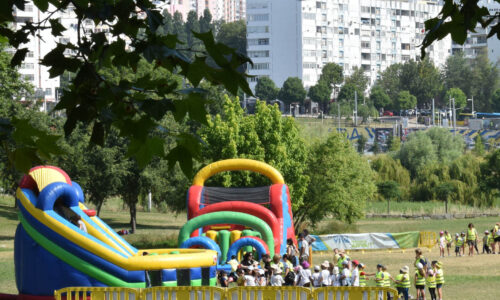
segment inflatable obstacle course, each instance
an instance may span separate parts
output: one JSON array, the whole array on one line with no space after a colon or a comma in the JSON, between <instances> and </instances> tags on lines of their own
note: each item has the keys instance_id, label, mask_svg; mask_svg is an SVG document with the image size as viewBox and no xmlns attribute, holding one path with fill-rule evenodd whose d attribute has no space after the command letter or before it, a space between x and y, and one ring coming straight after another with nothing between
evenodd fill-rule
<instances>
[{"instance_id":1,"label":"inflatable obstacle course","mask_svg":"<svg viewBox=\"0 0 500 300\"><path fill-rule=\"evenodd\" d=\"M117 234L89 209L85 206L83 191L77 183L72 181L63 170L50 166L40 166L32 169L21 181L16 194L20 223L16 229L14 258L15 262L16 283L20 294L26 295L47 296L53 295L54 290L72 286L98 287L111 286L144 288L147 280L163 286L187 286L216 285L217 250L193 249L164 249L138 250ZM71 220L80 219L85 225L87 232L83 231Z\"/></svg>"},{"instance_id":2,"label":"inflatable obstacle course","mask_svg":"<svg viewBox=\"0 0 500 300\"><path fill-rule=\"evenodd\" d=\"M286 240L291 239L296 244L289 191L281 174L274 168L262 162L246 159L228 159L211 164L200 170L194 179L187 196L188 208L188 221L181 229L178 237L178 241L181 248L198 247L217 251L220 258L218 268L227 269L226 261L241 251L247 252L255 249L258 256L265 254L282 254L286 252ZM204 182L217 173L228 171L239 171L242 170L257 172L269 178L272 183L270 186L246 188L207 187Z\"/></svg>"}]
</instances>

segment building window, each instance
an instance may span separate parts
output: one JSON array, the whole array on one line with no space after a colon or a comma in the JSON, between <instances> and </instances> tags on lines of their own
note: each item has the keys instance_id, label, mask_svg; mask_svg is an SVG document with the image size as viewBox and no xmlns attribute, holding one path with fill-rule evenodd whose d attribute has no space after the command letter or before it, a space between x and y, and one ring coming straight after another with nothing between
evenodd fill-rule
<instances>
[{"instance_id":1,"label":"building window","mask_svg":"<svg viewBox=\"0 0 500 300\"><path fill-rule=\"evenodd\" d=\"M316 18L316 14L314 13L304 13L303 15L304 19L313 20L317 19Z\"/></svg>"},{"instance_id":2,"label":"building window","mask_svg":"<svg viewBox=\"0 0 500 300\"><path fill-rule=\"evenodd\" d=\"M362 41L361 44L361 48L365 49L369 49L370 47L370 42Z\"/></svg>"},{"instance_id":3,"label":"building window","mask_svg":"<svg viewBox=\"0 0 500 300\"><path fill-rule=\"evenodd\" d=\"M303 68L306 69L315 69L316 67L316 63L312 62L304 62L303 64Z\"/></svg>"},{"instance_id":4,"label":"building window","mask_svg":"<svg viewBox=\"0 0 500 300\"><path fill-rule=\"evenodd\" d=\"M25 81L34 81L34 74L24 74L23 76Z\"/></svg>"},{"instance_id":5,"label":"building window","mask_svg":"<svg viewBox=\"0 0 500 300\"><path fill-rule=\"evenodd\" d=\"M254 70L268 70L270 65L269 63L254 63L253 66L251 64L251 69Z\"/></svg>"},{"instance_id":6,"label":"building window","mask_svg":"<svg viewBox=\"0 0 500 300\"><path fill-rule=\"evenodd\" d=\"M371 57L370 53L361 53L361 56L362 60L370 60L371 58Z\"/></svg>"},{"instance_id":7,"label":"building window","mask_svg":"<svg viewBox=\"0 0 500 300\"><path fill-rule=\"evenodd\" d=\"M25 56L29 58L35 57L34 56L34 52L32 51L28 51L27 55Z\"/></svg>"},{"instance_id":8,"label":"building window","mask_svg":"<svg viewBox=\"0 0 500 300\"><path fill-rule=\"evenodd\" d=\"M263 51L248 51L248 56L253 58L264 57L269 57L269 51L267 50Z\"/></svg>"},{"instance_id":9,"label":"building window","mask_svg":"<svg viewBox=\"0 0 500 300\"><path fill-rule=\"evenodd\" d=\"M382 57L382 61L386 61L386 54L382 54L381 57Z\"/></svg>"},{"instance_id":10,"label":"building window","mask_svg":"<svg viewBox=\"0 0 500 300\"><path fill-rule=\"evenodd\" d=\"M269 38L263 38L259 39L248 39L247 43L248 43L249 46L262 45L269 45Z\"/></svg>"},{"instance_id":11,"label":"building window","mask_svg":"<svg viewBox=\"0 0 500 300\"><path fill-rule=\"evenodd\" d=\"M268 33L269 31L269 26L248 26L247 29L247 33Z\"/></svg>"},{"instance_id":12,"label":"building window","mask_svg":"<svg viewBox=\"0 0 500 300\"><path fill-rule=\"evenodd\" d=\"M34 63L22 63L20 67L20 69L34 69Z\"/></svg>"},{"instance_id":13,"label":"building window","mask_svg":"<svg viewBox=\"0 0 500 300\"><path fill-rule=\"evenodd\" d=\"M269 14L249 14L248 17L248 21L268 21L269 19Z\"/></svg>"},{"instance_id":14,"label":"building window","mask_svg":"<svg viewBox=\"0 0 500 300\"><path fill-rule=\"evenodd\" d=\"M344 51L340 50L339 52L339 56L340 58L344 58Z\"/></svg>"},{"instance_id":15,"label":"building window","mask_svg":"<svg viewBox=\"0 0 500 300\"><path fill-rule=\"evenodd\" d=\"M344 40L343 39L339 39L339 45L340 47L344 47Z\"/></svg>"},{"instance_id":16,"label":"building window","mask_svg":"<svg viewBox=\"0 0 500 300\"><path fill-rule=\"evenodd\" d=\"M52 88L46 88L45 91L45 96L51 96L52 94Z\"/></svg>"},{"instance_id":17,"label":"building window","mask_svg":"<svg viewBox=\"0 0 500 300\"><path fill-rule=\"evenodd\" d=\"M381 43L382 42L378 41L376 43L376 49L379 50L381 49Z\"/></svg>"},{"instance_id":18,"label":"building window","mask_svg":"<svg viewBox=\"0 0 500 300\"><path fill-rule=\"evenodd\" d=\"M408 43L401 43L401 49L404 50L410 50L410 44Z\"/></svg>"},{"instance_id":19,"label":"building window","mask_svg":"<svg viewBox=\"0 0 500 300\"><path fill-rule=\"evenodd\" d=\"M404 61L409 61L410 60L410 56L408 55L403 55L401 57L403 62Z\"/></svg>"}]
</instances>

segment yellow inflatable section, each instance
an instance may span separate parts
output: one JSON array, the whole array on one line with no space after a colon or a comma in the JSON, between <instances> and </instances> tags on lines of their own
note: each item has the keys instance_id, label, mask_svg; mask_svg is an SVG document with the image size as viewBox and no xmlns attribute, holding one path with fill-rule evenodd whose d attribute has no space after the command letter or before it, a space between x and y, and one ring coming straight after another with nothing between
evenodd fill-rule
<instances>
[{"instance_id":1,"label":"yellow inflatable section","mask_svg":"<svg viewBox=\"0 0 500 300\"><path fill-rule=\"evenodd\" d=\"M193 185L203 186L205 181L214 175L221 172L228 171L235 171L244 170L256 172L261 174L267 177L271 180L273 184L285 184L284 179L280 172L271 166L267 164L262 162L249 159L228 159L213 163L204 167L198 172L193 181Z\"/></svg>"}]
</instances>

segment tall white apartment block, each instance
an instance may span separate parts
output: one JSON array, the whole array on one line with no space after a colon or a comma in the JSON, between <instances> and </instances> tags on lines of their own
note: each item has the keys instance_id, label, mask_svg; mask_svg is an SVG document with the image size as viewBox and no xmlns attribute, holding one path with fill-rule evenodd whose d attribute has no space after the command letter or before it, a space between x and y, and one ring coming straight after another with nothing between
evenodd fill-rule
<instances>
[{"instance_id":1,"label":"tall white apartment block","mask_svg":"<svg viewBox=\"0 0 500 300\"><path fill-rule=\"evenodd\" d=\"M18 70L22 77L27 81L32 84L38 93L37 96L41 96L43 91L45 101L54 102L56 99L56 91L60 85L60 81L59 77L53 78L49 78L48 68L40 64L41 59L51 50L56 46L56 41L51 34L50 30L40 31L40 37L31 37L29 43L20 46L23 48L28 47L29 51L25 59ZM16 9L14 12L15 20L12 26L17 29L19 29L27 22L38 22L47 17L47 13L43 13L35 6L31 3L27 3L25 6L24 12Z\"/></svg>"},{"instance_id":2,"label":"tall white apartment block","mask_svg":"<svg viewBox=\"0 0 500 300\"><path fill-rule=\"evenodd\" d=\"M463 45L452 43L452 55L461 52L468 58L475 58L478 53L481 49L487 49L488 55L491 62L494 63L500 62L500 40L494 35L488 39L487 36L490 32L492 26L497 24L493 23L485 29L479 26L474 30L477 32L469 32L467 39ZM492 15L500 13L500 4L494 0L481 0L478 4L487 8Z\"/></svg>"},{"instance_id":3,"label":"tall white apartment block","mask_svg":"<svg viewBox=\"0 0 500 300\"><path fill-rule=\"evenodd\" d=\"M402 0L396 1L380 0L247 0L247 51L254 64L248 72L256 77L250 79L250 84L253 89L259 77L269 76L279 88L288 77L300 77L307 88L314 85L320 77L322 67L327 63L333 62L343 66L345 75L349 75L354 67L362 68L372 84L376 81L380 72L392 64L418 59L420 55L420 45L424 37L424 21L439 14L442 6L438 0ZM438 67L442 65L451 51L451 39L448 37L433 44L428 50L428 55Z\"/></svg>"},{"instance_id":4,"label":"tall white apartment block","mask_svg":"<svg viewBox=\"0 0 500 300\"><path fill-rule=\"evenodd\" d=\"M166 4L162 1L156 1L157 5L168 10L172 14L177 11L183 15L183 19L186 20L188 13L193 10L197 12L199 16L202 15L205 9L209 9L214 20L223 20L227 22L231 22L243 19L245 18L246 4L246 0L171 0Z\"/></svg>"}]
</instances>

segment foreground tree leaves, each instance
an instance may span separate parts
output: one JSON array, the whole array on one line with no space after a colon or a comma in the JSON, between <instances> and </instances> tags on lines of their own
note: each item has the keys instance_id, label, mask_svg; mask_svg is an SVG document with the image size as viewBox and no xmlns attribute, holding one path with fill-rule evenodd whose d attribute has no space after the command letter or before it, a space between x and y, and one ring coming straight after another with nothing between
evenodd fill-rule
<instances>
[{"instance_id":1,"label":"foreground tree leaves","mask_svg":"<svg viewBox=\"0 0 500 300\"><path fill-rule=\"evenodd\" d=\"M8 22L14 22L14 8L23 10L26 0L5 0L0 5L0 35L6 37L16 52L10 63L14 66L20 65L28 51L23 45L39 30L49 30L54 37L62 36L66 30L58 21L58 12L72 9L76 15L78 38L77 43L57 44L42 60L42 64L48 67L52 78L67 72L76 74L54 110L66 112L67 119L64 125L65 136L69 136L79 122L93 127L91 142L102 146L111 128L117 128L121 136L129 139L128 154L136 159L140 167L147 165L153 157L167 158L171 167L178 162L185 173L191 176L192 158L199 157L199 147L191 144L199 142L193 135L189 138L174 132L169 132L179 143L170 153L165 154L163 140L153 136L152 132L160 125L159 121L167 114L172 113L178 123L188 117L202 124L207 124L205 107L207 91L197 87L203 80L213 85L220 85L233 94L237 94L239 90L251 95L242 66L251 62L248 57L223 44L215 42L212 32L192 33L204 46L204 51L194 50L180 44L176 36L171 34L157 34L157 30L163 26L164 19L151 0L88 1L84 0L39 0L33 2L40 10L48 12L48 17L39 23L27 22L18 30L12 29ZM129 68L136 71L141 58L154 65L154 69L162 69L171 73L182 75L185 79L181 87L166 77L151 80L149 76L116 82L99 72L104 68ZM36 162L35 157L58 154L56 150L42 145L34 145L35 156L31 151L21 150L15 158L16 166L21 171L25 171ZM110 37L103 32L89 31L81 25L87 20L91 20L96 27L109 28ZM31 129L20 134L37 141L49 138ZM20 125L11 123L15 127Z\"/></svg>"},{"instance_id":2,"label":"foreground tree leaves","mask_svg":"<svg viewBox=\"0 0 500 300\"><path fill-rule=\"evenodd\" d=\"M422 43L421 52L422 58L426 56L425 49L431 45L434 41L442 39L448 35L451 35L452 40L461 45L466 41L468 32L475 32L476 27L479 25L483 28L493 24L487 38L489 38L495 35L500 39L500 14L497 12L491 15L486 7L478 5L479 0L463 0L459 1L449 0L445 0L443 7L440 13L437 17L430 19L425 22L425 28L427 33ZM495 1L500 3L500 0Z\"/></svg>"}]
</instances>

